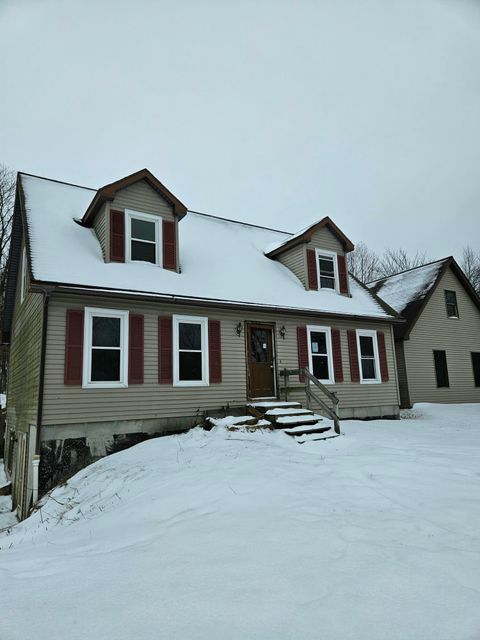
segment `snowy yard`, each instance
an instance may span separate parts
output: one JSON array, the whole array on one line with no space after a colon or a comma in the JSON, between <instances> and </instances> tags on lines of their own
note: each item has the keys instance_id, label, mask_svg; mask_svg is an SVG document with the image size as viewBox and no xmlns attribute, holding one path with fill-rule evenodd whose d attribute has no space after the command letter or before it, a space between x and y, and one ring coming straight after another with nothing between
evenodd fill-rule
<instances>
[{"instance_id":1,"label":"snowy yard","mask_svg":"<svg viewBox=\"0 0 480 640\"><path fill-rule=\"evenodd\" d=\"M60 489L29 520L0 535L0 640L102 639L235 640L320 640L472 640L480 637L480 407L476 405L452 406L417 405L412 418L399 421L343 422L344 436L329 441L298 444L281 433L229 432L219 426L209 433L196 429L184 435L153 440L104 459L81 472Z\"/></svg>"}]
</instances>

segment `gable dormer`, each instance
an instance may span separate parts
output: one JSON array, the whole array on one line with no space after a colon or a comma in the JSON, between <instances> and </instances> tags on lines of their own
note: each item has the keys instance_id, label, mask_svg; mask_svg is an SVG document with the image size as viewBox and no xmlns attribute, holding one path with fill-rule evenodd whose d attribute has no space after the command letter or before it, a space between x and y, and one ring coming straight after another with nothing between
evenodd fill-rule
<instances>
[{"instance_id":1,"label":"gable dormer","mask_svg":"<svg viewBox=\"0 0 480 640\"><path fill-rule=\"evenodd\" d=\"M125 262L138 261L150 263L171 270L179 272L178 223L187 213L186 207L162 184L146 168L127 177L99 189L84 215L82 224L93 227L102 249L105 262Z\"/></svg>"},{"instance_id":2,"label":"gable dormer","mask_svg":"<svg viewBox=\"0 0 480 640\"><path fill-rule=\"evenodd\" d=\"M333 222L328 216L320 221L293 235L266 252L267 257L279 260L293 272L300 280L306 289L328 291L342 295L350 295L346 259L346 254L354 249L354 245Z\"/></svg>"}]
</instances>

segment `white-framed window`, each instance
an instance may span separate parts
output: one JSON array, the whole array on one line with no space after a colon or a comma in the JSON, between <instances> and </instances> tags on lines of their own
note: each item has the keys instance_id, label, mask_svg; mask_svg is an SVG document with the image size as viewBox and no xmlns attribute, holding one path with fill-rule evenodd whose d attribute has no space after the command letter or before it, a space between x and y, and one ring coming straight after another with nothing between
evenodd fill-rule
<instances>
[{"instance_id":1,"label":"white-framed window","mask_svg":"<svg viewBox=\"0 0 480 640\"><path fill-rule=\"evenodd\" d=\"M335 381L334 376L332 350L331 331L330 327L318 326L307 326L308 356L309 354L309 367L310 371L320 382L333 385Z\"/></svg>"},{"instance_id":2,"label":"white-framed window","mask_svg":"<svg viewBox=\"0 0 480 640\"><path fill-rule=\"evenodd\" d=\"M162 218L156 215L138 212L126 209L125 212L126 262L137 261L148 262L156 265L160 265L162 260L161 249Z\"/></svg>"},{"instance_id":3,"label":"white-framed window","mask_svg":"<svg viewBox=\"0 0 480 640\"><path fill-rule=\"evenodd\" d=\"M336 253L319 249L316 250L317 277L319 290L324 290L336 292L338 293L339 289L338 264L338 259Z\"/></svg>"},{"instance_id":4,"label":"white-framed window","mask_svg":"<svg viewBox=\"0 0 480 640\"><path fill-rule=\"evenodd\" d=\"M20 302L23 303L26 294L27 286L27 258L26 247L23 247L21 265L21 275L20 298Z\"/></svg>"},{"instance_id":5,"label":"white-framed window","mask_svg":"<svg viewBox=\"0 0 480 640\"><path fill-rule=\"evenodd\" d=\"M83 388L115 388L128 386L128 327L129 315L128 311L86 307L84 313Z\"/></svg>"},{"instance_id":6,"label":"white-framed window","mask_svg":"<svg viewBox=\"0 0 480 640\"><path fill-rule=\"evenodd\" d=\"M173 315L173 383L177 386L209 386L208 338L208 317Z\"/></svg>"},{"instance_id":7,"label":"white-framed window","mask_svg":"<svg viewBox=\"0 0 480 640\"><path fill-rule=\"evenodd\" d=\"M380 370L378 349L377 332L374 330L356 330L360 375L360 379L362 383L377 383L381 382L380 375Z\"/></svg>"}]
</instances>

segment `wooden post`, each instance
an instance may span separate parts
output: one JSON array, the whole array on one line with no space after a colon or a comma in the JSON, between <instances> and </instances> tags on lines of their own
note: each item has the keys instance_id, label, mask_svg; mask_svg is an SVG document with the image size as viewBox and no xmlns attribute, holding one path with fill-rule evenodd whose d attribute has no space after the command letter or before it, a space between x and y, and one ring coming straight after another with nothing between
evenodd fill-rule
<instances>
[{"instance_id":1,"label":"wooden post","mask_svg":"<svg viewBox=\"0 0 480 640\"><path fill-rule=\"evenodd\" d=\"M310 380L308 376L305 376L305 387L306 399L307 409L311 410L311 401L310 384Z\"/></svg>"}]
</instances>

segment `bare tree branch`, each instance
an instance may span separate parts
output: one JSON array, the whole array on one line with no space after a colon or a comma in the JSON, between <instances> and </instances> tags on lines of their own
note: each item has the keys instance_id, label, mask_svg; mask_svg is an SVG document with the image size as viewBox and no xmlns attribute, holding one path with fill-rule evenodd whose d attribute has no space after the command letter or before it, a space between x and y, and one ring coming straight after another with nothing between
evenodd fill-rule
<instances>
[{"instance_id":1,"label":"bare tree branch","mask_svg":"<svg viewBox=\"0 0 480 640\"><path fill-rule=\"evenodd\" d=\"M378 255L363 242L359 242L355 247L354 251L350 252L347 257L348 265L348 270L359 280L363 283L367 283L379 277L379 271L380 261Z\"/></svg>"},{"instance_id":2,"label":"bare tree branch","mask_svg":"<svg viewBox=\"0 0 480 640\"><path fill-rule=\"evenodd\" d=\"M480 251L474 251L470 246L466 246L463 250L461 262L460 264L465 274L478 294L480 295Z\"/></svg>"}]
</instances>

